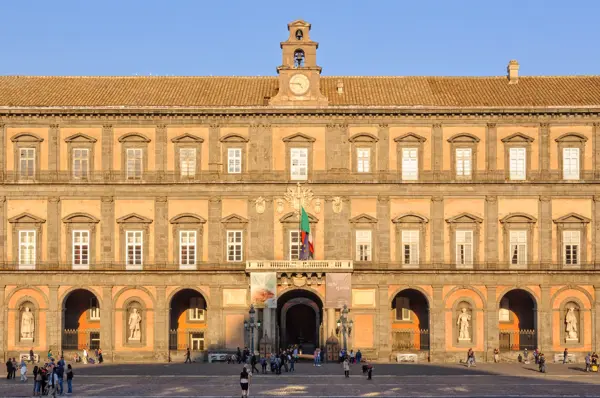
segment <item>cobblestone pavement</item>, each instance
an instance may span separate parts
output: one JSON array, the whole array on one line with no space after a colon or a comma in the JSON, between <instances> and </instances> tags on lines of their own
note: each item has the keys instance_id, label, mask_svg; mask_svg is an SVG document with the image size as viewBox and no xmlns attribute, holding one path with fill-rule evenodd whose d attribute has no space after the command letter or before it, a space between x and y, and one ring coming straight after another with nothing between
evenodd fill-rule
<instances>
[{"instance_id":1,"label":"cobblestone pavement","mask_svg":"<svg viewBox=\"0 0 600 398\"><path fill-rule=\"evenodd\" d=\"M318 368L306 363L297 364L297 373L254 375L250 388L252 397L275 397L279 396L306 397L412 397L422 396L443 397L548 397L561 396L576 397L593 396L600 397L600 373L584 373L579 365L548 365L548 374L541 374L532 366L523 366L515 364L482 364L473 369L458 365L414 364L399 365L389 364L375 364L373 380L367 381L357 366L353 366L350 379L344 378L340 365L328 364ZM74 396L113 397L123 396L130 397L233 397L241 395L238 382L241 365L212 364L131 364L105 365L79 365L75 367ZM0 397L18 397L31 396L32 384L31 378L27 383L1 378L0 383Z\"/></svg>"}]
</instances>

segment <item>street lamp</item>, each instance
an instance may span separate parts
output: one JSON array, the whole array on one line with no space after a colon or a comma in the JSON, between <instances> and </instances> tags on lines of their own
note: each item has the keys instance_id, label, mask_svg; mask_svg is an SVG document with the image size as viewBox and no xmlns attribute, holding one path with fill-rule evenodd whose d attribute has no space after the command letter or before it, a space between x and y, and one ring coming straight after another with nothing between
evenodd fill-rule
<instances>
[{"instance_id":1,"label":"street lamp","mask_svg":"<svg viewBox=\"0 0 600 398\"><path fill-rule=\"evenodd\" d=\"M351 334L353 326L353 320L348 321L348 313L349 311L345 303L341 313L341 315L336 324L336 334L342 333L343 341L343 346L344 350L347 350L347 339Z\"/></svg>"},{"instance_id":2,"label":"street lamp","mask_svg":"<svg viewBox=\"0 0 600 398\"><path fill-rule=\"evenodd\" d=\"M255 316L256 312L253 305L250 306L249 315L249 321L244 321L244 327L246 331L250 330L251 332L251 348L250 346L251 355L254 355L254 330L261 328L261 323L259 319L259 321L255 321Z\"/></svg>"}]
</instances>

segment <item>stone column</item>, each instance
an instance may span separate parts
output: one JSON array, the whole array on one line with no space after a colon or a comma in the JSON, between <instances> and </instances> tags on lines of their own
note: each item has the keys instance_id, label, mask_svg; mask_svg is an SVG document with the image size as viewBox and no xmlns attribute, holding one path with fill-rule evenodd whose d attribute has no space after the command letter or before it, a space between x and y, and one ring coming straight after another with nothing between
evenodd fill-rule
<instances>
[{"instance_id":1,"label":"stone column","mask_svg":"<svg viewBox=\"0 0 600 398\"><path fill-rule=\"evenodd\" d=\"M549 141L550 125L547 123L540 123L539 129L540 141L540 146L539 159L540 169L542 176L544 180L548 179L550 176L550 139Z\"/></svg>"},{"instance_id":2,"label":"stone column","mask_svg":"<svg viewBox=\"0 0 600 398\"><path fill-rule=\"evenodd\" d=\"M600 264L600 195L596 195L593 197L593 201L592 240L592 257L590 261L595 264Z\"/></svg>"},{"instance_id":3,"label":"stone column","mask_svg":"<svg viewBox=\"0 0 600 398\"><path fill-rule=\"evenodd\" d=\"M333 202L333 198L327 198L324 211L324 223L320 223L317 228L321 227L325 228L324 238L325 242L323 242L325 259L330 260L341 260L353 258L351 254L352 241L351 230L349 221L350 217L350 202L348 198L342 198L342 205L339 213L334 210ZM314 244L319 244L319 241Z\"/></svg>"},{"instance_id":4,"label":"stone column","mask_svg":"<svg viewBox=\"0 0 600 398\"><path fill-rule=\"evenodd\" d=\"M168 329L169 323L169 307L166 296L166 286L156 286L156 306L154 314L155 320L155 327L154 334L155 340L154 344L155 352L155 359L162 362L167 362L169 355L168 349L169 337Z\"/></svg>"},{"instance_id":5,"label":"stone column","mask_svg":"<svg viewBox=\"0 0 600 398\"><path fill-rule=\"evenodd\" d=\"M596 122L597 123L593 123L592 137L593 151L593 170L595 174L594 178L598 178L598 175L600 175L600 123Z\"/></svg>"},{"instance_id":6,"label":"stone column","mask_svg":"<svg viewBox=\"0 0 600 398\"><path fill-rule=\"evenodd\" d=\"M600 285L594 285L595 299L593 305L592 330L592 347L595 349L592 351L600 352Z\"/></svg>"},{"instance_id":7,"label":"stone column","mask_svg":"<svg viewBox=\"0 0 600 398\"><path fill-rule=\"evenodd\" d=\"M552 347L552 310L550 301L551 297L549 285L541 285L541 301L538 305L537 310L537 317L538 321L537 330L537 336L538 344L542 352L551 351Z\"/></svg>"},{"instance_id":8,"label":"stone column","mask_svg":"<svg viewBox=\"0 0 600 398\"><path fill-rule=\"evenodd\" d=\"M388 285L384 279L384 284L380 284L377 291L378 297L377 315L375 335L375 340L379 345L378 349L379 353L379 359L389 361L392 350L390 343L391 339L391 328L390 309L388 297Z\"/></svg>"},{"instance_id":9,"label":"stone column","mask_svg":"<svg viewBox=\"0 0 600 398\"><path fill-rule=\"evenodd\" d=\"M333 171L350 170L350 145L348 139L348 126L345 124L328 124L326 128L325 145L325 149L327 154L326 159L326 166L328 171Z\"/></svg>"},{"instance_id":10,"label":"stone column","mask_svg":"<svg viewBox=\"0 0 600 398\"><path fill-rule=\"evenodd\" d=\"M551 198L547 196L540 196L539 201L539 217L540 215L539 223L540 233L539 246L540 260L541 264L551 264L553 260L552 257L552 205Z\"/></svg>"},{"instance_id":11,"label":"stone column","mask_svg":"<svg viewBox=\"0 0 600 398\"><path fill-rule=\"evenodd\" d=\"M58 299L58 285L49 285L49 306L47 314L47 326L46 326L48 342L48 347L54 352L61 352L61 335L63 328L61 320L62 318L62 306Z\"/></svg>"},{"instance_id":12,"label":"stone column","mask_svg":"<svg viewBox=\"0 0 600 398\"><path fill-rule=\"evenodd\" d=\"M100 331L101 329L100 337L101 347L110 357L114 359L113 332L113 321L114 315L112 295L112 286L104 286L102 289L102 302L100 310L101 321L100 322Z\"/></svg>"},{"instance_id":13,"label":"stone column","mask_svg":"<svg viewBox=\"0 0 600 398\"><path fill-rule=\"evenodd\" d=\"M379 141L377 143L377 171L382 172L387 172L389 169L389 157L390 153L389 140L389 128L387 124L380 124L378 128L378 137Z\"/></svg>"},{"instance_id":14,"label":"stone column","mask_svg":"<svg viewBox=\"0 0 600 398\"><path fill-rule=\"evenodd\" d=\"M166 170L167 160L167 128L165 124L160 124L156 126L155 135L156 142L155 145L155 169L157 173L159 181L163 174Z\"/></svg>"},{"instance_id":15,"label":"stone column","mask_svg":"<svg viewBox=\"0 0 600 398\"><path fill-rule=\"evenodd\" d=\"M168 258L168 233L169 229L168 214L168 201L167 197L156 197L155 200L154 241L154 263L160 266L164 266L167 262Z\"/></svg>"},{"instance_id":16,"label":"stone column","mask_svg":"<svg viewBox=\"0 0 600 398\"><path fill-rule=\"evenodd\" d=\"M46 239L47 245L47 261L51 264L58 264L60 261L61 235L61 214L60 197L49 197L47 203L47 235Z\"/></svg>"},{"instance_id":17,"label":"stone column","mask_svg":"<svg viewBox=\"0 0 600 398\"><path fill-rule=\"evenodd\" d=\"M499 348L499 308L496 297L497 289L495 285L487 285L486 287L487 291L485 323L486 327L484 335L484 345L486 352L486 360L489 362L493 362L493 353L495 348Z\"/></svg>"},{"instance_id":18,"label":"stone column","mask_svg":"<svg viewBox=\"0 0 600 398\"><path fill-rule=\"evenodd\" d=\"M223 246L221 228L222 208L221 197L215 196L209 199L208 214L208 259L210 263L218 264L222 261L223 251Z\"/></svg>"},{"instance_id":19,"label":"stone column","mask_svg":"<svg viewBox=\"0 0 600 398\"><path fill-rule=\"evenodd\" d=\"M223 319L222 296L223 294L221 286L214 286L210 288L210 299L211 301L207 316L207 331L208 349L212 350L225 347L225 327Z\"/></svg>"},{"instance_id":20,"label":"stone column","mask_svg":"<svg viewBox=\"0 0 600 398\"><path fill-rule=\"evenodd\" d=\"M7 228L6 205L6 196L0 196L0 266L7 261L6 244L7 246ZM0 339L2 336L0 334Z\"/></svg>"},{"instance_id":21,"label":"stone column","mask_svg":"<svg viewBox=\"0 0 600 398\"><path fill-rule=\"evenodd\" d=\"M432 167L434 172L441 172L443 163L443 137L442 124L437 123L432 125Z\"/></svg>"},{"instance_id":22,"label":"stone column","mask_svg":"<svg viewBox=\"0 0 600 398\"><path fill-rule=\"evenodd\" d=\"M115 149L114 146L114 135L113 126L109 124L104 124L102 128L101 151L102 150L101 156L102 162L102 173L105 180L110 180L110 176L113 170L113 153Z\"/></svg>"},{"instance_id":23,"label":"stone column","mask_svg":"<svg viewBox=\"0 0 600 398\"><path fill-rule=\"evenodd\" d=\"M431 235L431 263L436 264L443 264L444 262L444 208L443 196L433 196L431 199L431 229L430 227Z\"/></svg>"},{"instance_id":24,"label":"stone column","mask_svg":"<svg viewBox=\"0 0 600 398\"><path fill-rule=\"evenodd\" d=\"M101 242L101 260L104 266L105 267L109 267L111 263L115 261L115 255L114 246L115 242L114 238L115 226L115 208L114 201L112 196L105 196L101 198L101 220L100 224Z\"/></svg>"},{"instance_id":25,"label":"stone column","mask_svg":"<svg viewBox=\"0 0 600 398\"><path fill-rule=\"evenodd\" d=\"M209 137L208 141L209 149L209 171L214 172L221 172L221 164L220 137L220 126L216 124L211 124L209 128Z\"/></svg>"},{"instance_id":26,"label":"stone column","mask_svg":"<svg viewBox=\"0 0 600 398\"><path fill-rule=\"evenodd\" d=\"M0 181L3 181L6 168L6 126L4 123L0 123Z\"/></svg>"},{"instance_id":27,"label":"stone column","mask_svg":"<svg viewBox=\"0 0 600 398\"><path fill-rule=\"evenodd\" d=\"M487 171L495 171L497 168L497 130L496 123L488 123L486 126L486 167Z\"/></svg>"},{"instance_id":28,"label":"stone column","mask_svg":"<svg viewBox=\"0 0 600 398\"><path fill-rule=\"evenodd\" d=\"M378 221L377 226L377 246L378 257L377 259L381 264L390 263L390 223L391 221L389 196L378 196L377 207L377 217Z\"/></svg>"},{"instance_id":29,"label":"stone column","mask_svg":"<svg viewBox=\"0 0 600 398\"><path fill-rule=\"evenodd\" d=\"M497 196L485 196L485 203L485 260L487 264L487 268L495 269L499 261L498 248L498 205Z\"/></svg>"},{"instance_id":30,"label":"stone column","mask_svg":"<svg viewBox=\"0 0 600 398\"><path fill-rule=\"evenodd\" d=\"M268 260L274 258L274 217L273 200L269 197L251 197L248 201L248 216L249 220L248 227L248 259L257 260Z\"/></svg>"},{"instance_id":31,"label":"stone column","mask_svg":"<svg viewBox=\"0 0 600 398\"><path fill-rule=\"evenodd\" d=\"M52 173L56 173L60 171L60 128L58 124L51 124L49 127L48 159L48 171ZM58 175L54 175L57 179Z\"/></svg>"},{"instance_id":32,"label":"stone column","mask_svg":"<svg viewBox=\"0 0 600 398\"><path fill-rule=\"evenodd\" d=\"M5 301L5 285L0 283L0 359L6 361L5 357L7 349L6 342L7 344L7 331L5 327L6 311L7 311Z\"/></svg>"},{"instance_id":33,"label":"stone column","mask_svg":"<svg viewBox=\"0 0 600 398\"><path fill-rule=\"evenodd\" d=\"M443 291L443 285L433 285L433 297L430 310L430 354L431 362L444 362L445 358L445 323L444 314Z\"/></svg>"},{"instance_id":34,"label":"stone column","mask_svg":"<svg viewBox=\"0 0 600 398\"><path fill-rule=\"evenodd\" d=\"M267 172L272 170L272 129L270 125L266 124L252 124L249 129L248 168L249 172Z\"/></svg>"}]
</instances>

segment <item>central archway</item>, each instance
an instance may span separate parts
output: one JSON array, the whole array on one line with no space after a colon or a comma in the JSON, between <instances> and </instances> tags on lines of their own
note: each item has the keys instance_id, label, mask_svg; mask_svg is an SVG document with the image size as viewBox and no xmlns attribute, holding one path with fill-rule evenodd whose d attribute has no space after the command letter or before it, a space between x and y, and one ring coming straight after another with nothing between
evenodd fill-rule
<instances>
[{"instance_id":1,"label":"central archway","mask_svg":"<svg viewBox=\"0 0 600 398\"><path fill-rule=\"evenodd\" d=\"M63 350L80 350L84 348L93 350L100 348L100 308L98 299L92 292L86 289L75 289L66 296L63 303L63 311L62 318L63 326L61 344Z\"/></svg>"},{"instance_id":2,"label":"central archway","mask_svg":"<svg viewBox=\"0 0 600 398\"><path fill-rule=\"evenodd\" d=\"M316 348L320 346L320 332L323 316L323 304L318 295L307 290L298 289L288 291L278 298L278 304L277 315L279 330L279 348L283 349L293 346L298 346L304 354L312 354Z\"/></svg>"},{"instance_id":3,"label":"central archway","mask_svg":"<svg viewBox=\"0 0 600 398\"><path fill-rule=\"evenodd\" d=\"M196 351L200 352L206 350L205 339L205 333L207 326L207 304L203 295L195 289L186 288L179 291L171 298L169 310L169 351L180 351L184 352L189 347L191 351Z\"/></svg>"}]
</instances>

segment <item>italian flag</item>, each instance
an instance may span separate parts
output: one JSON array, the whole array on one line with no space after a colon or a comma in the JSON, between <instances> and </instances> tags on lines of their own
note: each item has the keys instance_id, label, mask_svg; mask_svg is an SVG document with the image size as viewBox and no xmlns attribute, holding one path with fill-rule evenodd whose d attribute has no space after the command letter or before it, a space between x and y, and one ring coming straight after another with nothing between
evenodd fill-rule
<instances>
[{"instance_id":1,"label":"italian flag","mask_svg":"<svg viewBox=\"0 0 600 398\"><path fill-rule=\"evenodd\" d=\"M301 247L299 259L304 261L314 259L314 252L313 239L312 235L310 231L310 226L309 217L302 206L301 211L300 227L301 235Z\"/></svg>"}]
</instances>

